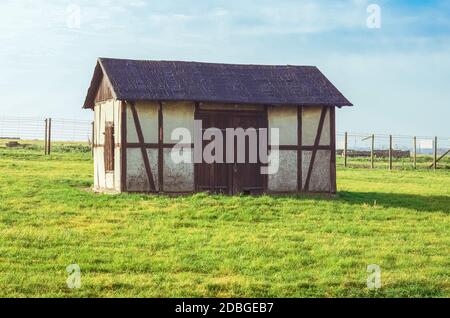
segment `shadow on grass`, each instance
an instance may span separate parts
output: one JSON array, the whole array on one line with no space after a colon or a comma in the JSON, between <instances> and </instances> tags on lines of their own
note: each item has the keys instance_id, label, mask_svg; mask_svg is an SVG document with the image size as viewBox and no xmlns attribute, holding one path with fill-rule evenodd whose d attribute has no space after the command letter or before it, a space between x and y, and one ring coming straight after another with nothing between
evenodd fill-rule
<instances>
[{"instance_id":1,"label":"shadow on grass","mask_svg":"<svg viewBox=\"0 0 450 318\"><path fill-rule=\"evenodd\" d=\"M366 192L353 192L343 191L338 193L336 200L342 202L353 204L365 204L381 206L388 208L403 208L410 209L422 212L443 212L450 215L450 196L421 195L394 193Z\"/></svg>"}]
</instances>

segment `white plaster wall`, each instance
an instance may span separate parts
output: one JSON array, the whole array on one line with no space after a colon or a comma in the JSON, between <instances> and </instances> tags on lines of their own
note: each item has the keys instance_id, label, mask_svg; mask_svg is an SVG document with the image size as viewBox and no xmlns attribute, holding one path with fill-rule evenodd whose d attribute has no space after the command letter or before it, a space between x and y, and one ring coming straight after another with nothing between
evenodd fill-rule
<instances>
[{"instance_id":1,"label":"white plaster wall","mask_svg":"<svg viewBox=\"0 0 450 318\"><path fill-rule=\"evenodd\" d=\"M99 175L98 164L99 156L97 147L95 147L93 153L93 158L94 180L94 189L97 190L99 189ZM94 145L97 145L99 141L99 133L100 111L100 107L96 105L94 108Z\"/></svg>"},{"instance_id":2,"label":"white plaster wall","mask_svg":"<svg viewBox=\"0 0 450 318\"><path fill-rule=\"evenodd\" d=\"M138 102L135 106L138 115L144 138L144 143L158 143L158 114L159 104L156 102ZM132 113L130 105L127 105L127 141L130 143L135 143L139 142L137 132L134 121L133 113Z\"/></svg>"},{"instance_id":3,"label":"white plaster wall","mask_svg":"<svg viewBox=\"0 0 450 318\"><path fill-rule=\"evenodd\" d=\"M177 163L173 160L171 155L172 149L164 149L164 164L163 168L164 184L164 191L175 192L189 192L194 191L194 174L193 153L192 149L183 149L183 151L188 153L188 155L191 159L191 163Z\"/></svg>"},{"instance_id":4,"label":"white plaster wall","mask_svg":"<svg viewBox=\"0 0 450 318\"><path fill-rule=\"evenodd\" d=\"M305 146L310 146L314 145L315 140L317 133L322 110L322 106L307 106L303 107L302 116L302 144ZM331 109L327 108L327 113L325 119L320 141L320 145L330 145L330 110Z\"/></svg>"},{"instance_id":5,"label":"white plaster wall","mask_svg":"<svg viewBox=\"0 0 450 318\"><path fill-rule=\"evenodd\" d=\"M127 148L126 169L126 185L127 191L146 192L150 191L150 185L149 185L144 163L142 153L140 148ZM159 104L156 102L139 102L135 104L145 143L158 143L158 114ZM126 109L127 141L129 143L138 143L139 141L133 115L130 105L127 102ZM158 149L147 149L147 152L156 190L158 190Z\"/></svg>"},{"instance_id":6,"label":"white plaster wall","mask_svg":"<svg viewBox=\"0 0 450 318\"><path fill-rule=\"evenodd\" d=\"M331 108L327 107L327 111L325 119L321 136L320 142L319 144L324 146L328 146L331 144L330 131L331 133L330 118L331 120L330 113L330 109Z\"/></svg>"},{"instance_id":7,"label":"white plaster wall","mask_svg":"<svg viewBox=\"0 0 450 318\"><path fill-rule=\"evenodd\" d=\"M297 145L297 107L283 106L275 106L273 107L269 107L268 111L268 115L269 129L275 128L279 128L280 145ZM271 140L271 138L268 139Z\"/></svg>"},{"instance_id":8,"label":"white plaster wall","mask_svg":"<svg viewBox=\"0 0 450 318\"><path fill-rule=\"evenodd\" d=\"M280 192L293 192L297 191L297 152L290 150L273 150L269 153L274 153L278 152L279 158L279 171L275 174L270 174L268 177L268 187L269 191Z\"/></svg>"},{"instance_id":9,"label":"white plaster wall","mask_svg":"<svg viewBox=\"0 0 450 318\"><path fill-rule=\"evenodd\" d=\"M331 152L328 150L318 150L316 155L315 162L311 175L309 187L309 191L316 192L327 192L331 191L330 168L330 160ZM303 151L302 158L302 174L303 188L305 184L311 159L312 153L311 151Z\"/></svg>"},{"instance_id":10,"label":"white plaster wall","mask_svg":"<svg viewBox=\"0 0 450 318\"><path fill-rule=\"evenodd\" d=\"M114 101L114 106L113 113L115 132L114 130L115 140L115 144L120 144L121 142L121 128L120 130L121 124L121 101Z\"/></svg>"},{"instance_id":11,"label":"white plaster wall","mask_svg":"<svg viewBox=\"0 0 450 318\"><path fill-rule=\"evenodd\" d=\"M120 192L121 190L121 150L120 146L115 148L115 152L114 173L114 182L113 186L116 191Z\"/></svg>"},{"instance_id":12,"label":"white plaster wall","mask_svg":"<svg viewBox=\"0 0 450 318\"><path fill-rule=\"evenodd\" d=\"M114 181L114 172L106 172L105 175L105 185L106 189L113 189L115 188Z\"/></svg>"},{"instance_id":13,"label":"white plaster wall","mask_svg":"<svg viewBox=\"0 0 450 318\"><path fill-rule=\"evenodd\" d=\"M165 143L176 143L170 139L173 129L181 127L186 128L193 134L193 125L195 104L188 102L168 102L163 104L163 119L164 139ZM192 191L194 188L193 184L194 180L194 164L174 164L171 159L170 153L171 149L165 149L163 170L165 191L184 192ZM131 191L148 191L149 187L142 155L140 149L127 149L127 189ZM146 143L158 143L158 111L159 105L156 103L137 103L136 107ZM156 188L158 189L158 149L147 149L151 168ZM128 110L127 115L127 136L129 142L138 142L137 134L132 115L132 111Z\"/></svg>"},{"instance_id":14,"label":"white plaster wall","mask_svg":"<svg viewBox=\"0 0 450 318\"><path fill-rule=\"evenodd\" d=\"M126 122L127 138L127 142L130 143L136 143L139 141L138 138L136 129L133 117L133 113L132 112L129 104L127 102L126 109Z\"/></svg>"},{"instance_id":15,"label":"white plaster wall","mask_svg":"<svg viewBox=\"0 0 450 318\"><path fill-rule=\"evenodd\" d=\"M114 172L106 172L104 164L104 150L103 146L105 141L104 135L106 122L114 122L114 131L116 144L120 143L120 101L109 100L98 104L94 106L95 129L94 133L95 139L95 143L98 147L94 150L94 188L99 191L104 190L120 190L120 147L115 147L115 168Z\"/></svg>"},{"instance_id":16,"label":"white plaster wall","mask_svg":"<svg viewBox=\"0 0 450 318\"><path fill-rule=\"evenodd\" d=\"M158 167L158 149L147 149L147 153L149 158L150 167L153 177L155 185L156 190L159 191Z\"/></svg>"},{"instance_id":17,"label":"white plaster wall","mask_svg":"<svg viewBox=\"0 0 450 318\"><path fill-rule=\"evenodd\" d=\"M150 189L150 185L149 185L141 150L142 149L136 148L128 148L127 151L127 191L148 192ZM153 177L155 184L156 189L158 189L158 149L148 149L147 153L149 157L150 166Z\"/></svg>"},{"instance_id":18,"label":"white plaster wall","mask_svg":"<svg viewBox=\"0 0 450 318\"><path fill-rule=\"evenodd\" d=\"M167 102L163 104L163 123L164 139L164 143L177 143L179 140L172 140L171 137L172 132L177 128L184 128L188 129L191 135L191 142L193 142L194 134L194 118L195 104L191 102Z\"/></svg>"},{"instance_id":19,"label":"white plaster wall","mask_svg":"<svg viewBox=\"0 0 450 318\"><path fill-rule=\"evenodd\" d=\"M140 191L144 192L149 190L149 186L146 174L144 163L142 158L142 154L140 149L136 148L129 148L126 155L127 163L127 191Z\"/></svg>"},{"instance_id":20,"label":"white plaster wall","mask_svg":"<svg viewBox=\"0 0 450 318\"><path fill-rule=\"evenodd\" d=\"M122 123L121 114L121 109L122 105L121 101L114 101L114 127L115 147L114 180L113 185L114 189L119 192L121 191L121 146L122 148L121 141L121 121Z\"/></svg>"},{"instance_id":21,"label":"white plaster wall","mask_svg":"<svg viewBox=\"0 0 450 318\"><path fill-rule=\"evenodd\" d=\"M94 189L97 190L99 189L99 178L98 167L97 163L99 155L98 154L98 149L96 148L94 148L93 154L94 154L93 158L94 164L93 162L94 176Z\"/></svg>"},{"instance_id":22,"label":"white plaster wall","mask_svg":"<svg viewBox=\"0 0 450 318\"><path fill-rule=\"evenodd\" d=\"M94 108L94 140L95 144L99 144L99 136L100 128L99 130L100 116L100 107L99 105L95 105Z\"/></svg>"},{"instance_id":23,"label":"white plaster wall","mask_svg":"<svg viewBox=\"0 0 450 318\"><path fill-rule=\"evenodd\" d=\"M98 189L106 189L106 176L104 162L104 151L103 147L98 147L97 149L98 159L96 163L98 176Z\"/></svg>"},{"instance_id":24,"label":"white plaster wall","mask_svg":"<svg viewBox=\"0 0 450 318\"><path fill-rule=\"evenodd\" d=\"M172 140L171 135L174 130L178 128L185 128L189 130L191 137L191 143L193 142L194 132L194 118L195 104L191 102L167 102L163 104L163 121L164 143L178 143L180 140ZM187 192L194 191L194 163L175 163L172 159L171 154L172 149L164 149L164 163L163 167L164 185L164 191L173 192ZM184 151L188 151L191 158L191 162L193 161L193 153L191 149L184 149Z\"/></svg>"}]
</instances>

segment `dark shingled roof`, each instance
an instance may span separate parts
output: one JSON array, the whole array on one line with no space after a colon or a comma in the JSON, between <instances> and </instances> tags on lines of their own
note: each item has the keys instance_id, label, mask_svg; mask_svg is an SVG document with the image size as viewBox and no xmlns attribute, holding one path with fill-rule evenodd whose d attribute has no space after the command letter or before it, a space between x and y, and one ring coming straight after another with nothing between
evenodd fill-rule
<instances>
[{"instance_id":1,"label":"dark shingled roof","mask_svg":"<svg viewBox=\"0 0 450 318\"><path fill-rule=\"evenodd\" d=\"M83 108L94 108L96 93L104 73L111 84L113 96L119 100L132 101L152 100L165 101L183 101L214 102L238 104L299 105L353 106L320 71L316 66L300 66L244 65L170 61L147 61L99 58L85 103Z\"/></svg>"}]
</instances>

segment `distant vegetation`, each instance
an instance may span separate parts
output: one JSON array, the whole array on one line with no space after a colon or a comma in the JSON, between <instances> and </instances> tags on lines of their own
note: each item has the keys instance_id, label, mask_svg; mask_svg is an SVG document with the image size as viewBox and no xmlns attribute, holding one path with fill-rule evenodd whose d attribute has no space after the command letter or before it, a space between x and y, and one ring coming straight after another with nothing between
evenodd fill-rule
<instances>
[{"instance_id":1,"label":"distant vegetation","mask_svg":"<svg viewBox=\"0 0 450 318\"><path fill-rule=\"evenodd\" d=\"M0 148L6 148L6 150L12 150L17 151L21 150L25 151L44 152L44 142L40 140L30 140L24 141L20 140L16 141L18 144L17 146L7 145L11 143L11 140L5 139L0 139ZM72 142L52 142L52 152L61 153L91 153L91 148L88 143Z\"/></svg>"}]
</instances>

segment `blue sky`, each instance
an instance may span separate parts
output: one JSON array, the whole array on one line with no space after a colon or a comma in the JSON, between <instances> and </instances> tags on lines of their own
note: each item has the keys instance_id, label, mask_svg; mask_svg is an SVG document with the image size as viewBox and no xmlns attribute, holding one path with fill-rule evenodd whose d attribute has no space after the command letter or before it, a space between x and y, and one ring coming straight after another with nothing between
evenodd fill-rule
<instances>
[{"instance_id":1,"label":"blue sky","mask_svg":"<svg viewBox=\"0 0 450 318\"><path fill-rule=\"evenodd\" d=\"M260 0L184 1L102 0L98 1L2 0L0 4L0 77L1 115L46 116L75 119L91 119L93 113L81 109L97 57L110 57L240 63L315 65L355 104L355 108L344 108L337 113L339 131L450 136L450 1L362 0L322 1L318 0L274 1ZM368 5L374 3L380 5L382 22L380 29L369 29L366 24ZM74 8L80 7L80 28L72 27Z\"/></svg>"}]
</instances>

